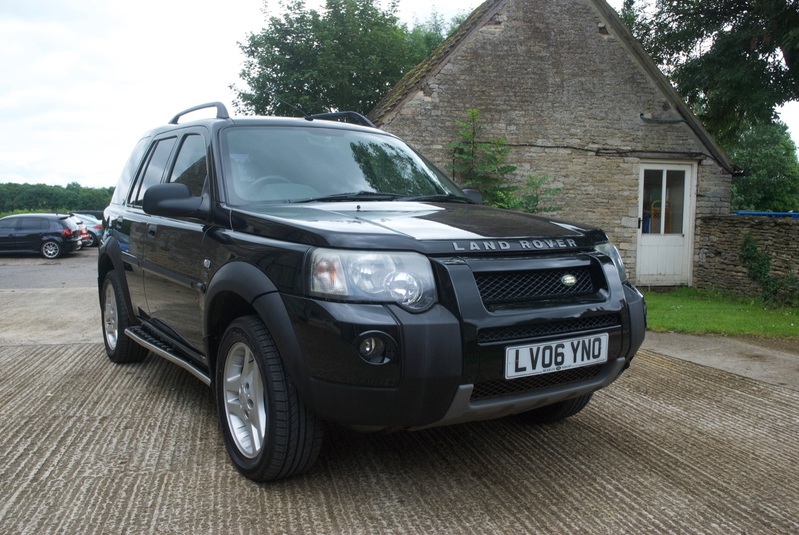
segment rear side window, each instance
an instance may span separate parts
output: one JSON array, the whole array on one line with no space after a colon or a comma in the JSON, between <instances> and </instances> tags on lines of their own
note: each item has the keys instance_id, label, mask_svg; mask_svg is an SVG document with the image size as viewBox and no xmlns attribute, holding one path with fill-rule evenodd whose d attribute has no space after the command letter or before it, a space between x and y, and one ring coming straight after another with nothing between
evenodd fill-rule
<instances>
[{"instance_id":1,"label":"rear side window","mask_svg":"<svg viewBox=\"0 0 799 535\"><path fill-rule=\"evenodd\" d=\"M197 134L193 134L185 137L182 143L168 182L182 183L188 186L192 196L201 196L203 192L203 188L207 177L207 167L205 142L202 136Z\"/></svg>"},{"instance_id":2,"label":"rear side window","mask_svg":"<svg viewBox=\"0 0 799 535\"><path fill-rule=\"evenodd\" d=\"M153 185L161 183L167 164L177 139L173 137L157 141L151 151L145 167L142 171L137 185L134 189L133 196L131 200L132 204L137 206L141 206L146 189Z\"/></svg>"},{"instance_id":3,"label":"rear side window","mask_svg":"<svg viewBox=\"0 0 799 535\"><path fill-rule=\"evenodd\" d=\"M20 220L19 230L28 232L33 231L45 230L49 229L49 224L48 220L44 218L34 217L27 217Z\"/></svg>"},{"instance_id":4,"label":"rear side window","mask_svg":"<svg viewBox=\"0 0 799 535\"><path fill-rule=\"evenodd\" d=\"M151 138L142 138L137 144L125 165L119 179L115 190L111 200L111 204L123 204L129 193L130 188L138 169L145 154Z\"/></svg>"}]
</instances>

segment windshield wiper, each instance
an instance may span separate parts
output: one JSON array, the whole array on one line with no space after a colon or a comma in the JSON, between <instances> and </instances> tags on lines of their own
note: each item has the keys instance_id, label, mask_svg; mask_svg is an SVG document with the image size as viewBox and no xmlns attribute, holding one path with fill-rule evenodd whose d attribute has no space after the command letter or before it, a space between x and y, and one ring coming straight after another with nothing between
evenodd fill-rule
<instances>
[{"instance_id":1,"label":"windshield wiper","mask_svg":"<svg viewBox=\"0 0 799 535\"><path fill-rule=\"evenodd\" d=\"M465 197L460 196L450 193L446 193L442 194L437 194L416 196L404 197L399 198L398 200L403 201L434 202L451 202L470 203L471 201Z\"/></svg>"},{"instance_id":2,"label":"windshield wiper","mask_svg":"<svg viewBox=\"0 0 799 535\"><path fill-rule=\"evenodd\" d=\"M291 203L329 202L352 201L376 201L395 200L400 196L393 193L385 193L366 191L357 191L359 192L342 193L304 199L290 200Z\"/></svg>"}]
</instances>

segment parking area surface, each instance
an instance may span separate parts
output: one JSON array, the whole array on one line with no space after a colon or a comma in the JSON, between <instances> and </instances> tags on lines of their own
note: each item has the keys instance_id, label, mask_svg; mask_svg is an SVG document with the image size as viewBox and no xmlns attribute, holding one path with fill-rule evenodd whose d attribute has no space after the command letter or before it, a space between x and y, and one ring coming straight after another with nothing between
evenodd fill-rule
<instances>
[{"instance_id":1,"label":"parking area surface","mask_svg":"<svg viewBox=\"0 0 799 535\"><path fill-rule=\"evenodd\" d=\"M531 427L515 418L407 433L361 434L332 427L320 460L309 474L262 486L242 478L229 463L218 433L211 391L186 372L153 356L137 365L116 366L105 357L99 330L99 314L91 257L64 258L50 276L52 288L0 287L0 532L6 534L74 533L182 533L199 534L270 533L368 534L375 533L799 533L799 391L643 349L620 380L596 395L588 408L570 420L550 426ZM61 286L58 274L86 260L86 274ZM22 265L0 260L0 282ZM14 318L28 322L20 331Z\"/></svg>"}]
</instances>

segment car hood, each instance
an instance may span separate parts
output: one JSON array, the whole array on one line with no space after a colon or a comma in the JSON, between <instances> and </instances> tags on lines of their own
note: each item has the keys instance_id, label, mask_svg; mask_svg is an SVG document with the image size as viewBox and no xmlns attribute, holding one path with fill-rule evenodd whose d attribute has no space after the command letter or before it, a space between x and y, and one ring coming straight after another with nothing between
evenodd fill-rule
<instances>
[{"instance_id":1,"label":"car hood","mask_svg":"<svg viewBox=\"0 0 799 535\"><path fill-rule=\"evenodd\" d=\"M586 228L549 218L472 204L383 201L377 202L336 202L248 207L247 211L236 211L237 227L244 231L284 240L331 247L363 248L437 249L457 252L498 251L537 249L588 248L606 239L603 232L595 228Z\"/></svg>"}]
</instances>

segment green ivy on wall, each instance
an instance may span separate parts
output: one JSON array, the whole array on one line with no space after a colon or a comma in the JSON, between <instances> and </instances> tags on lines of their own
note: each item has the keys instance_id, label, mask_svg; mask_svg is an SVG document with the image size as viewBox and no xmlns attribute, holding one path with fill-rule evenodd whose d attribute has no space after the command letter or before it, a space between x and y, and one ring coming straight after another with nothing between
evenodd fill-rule
<instances>
[{"instance_id":1,"label":"green ivy on wall","mask_svg":"<svg viewBox=\"0 0 799 535\"><path fill-rule=\"evenodd\" d=\"M741 264L747 269L748 276L761 285L761 298L767 303L776 305L793 306L799 306L799 280L793 273L792 268L784 277L775 277L771 275L771 258L768 253L760 251L754 238L751 234L746 234L743 239L740 255Z\"/></svg>"}]
</instances>

